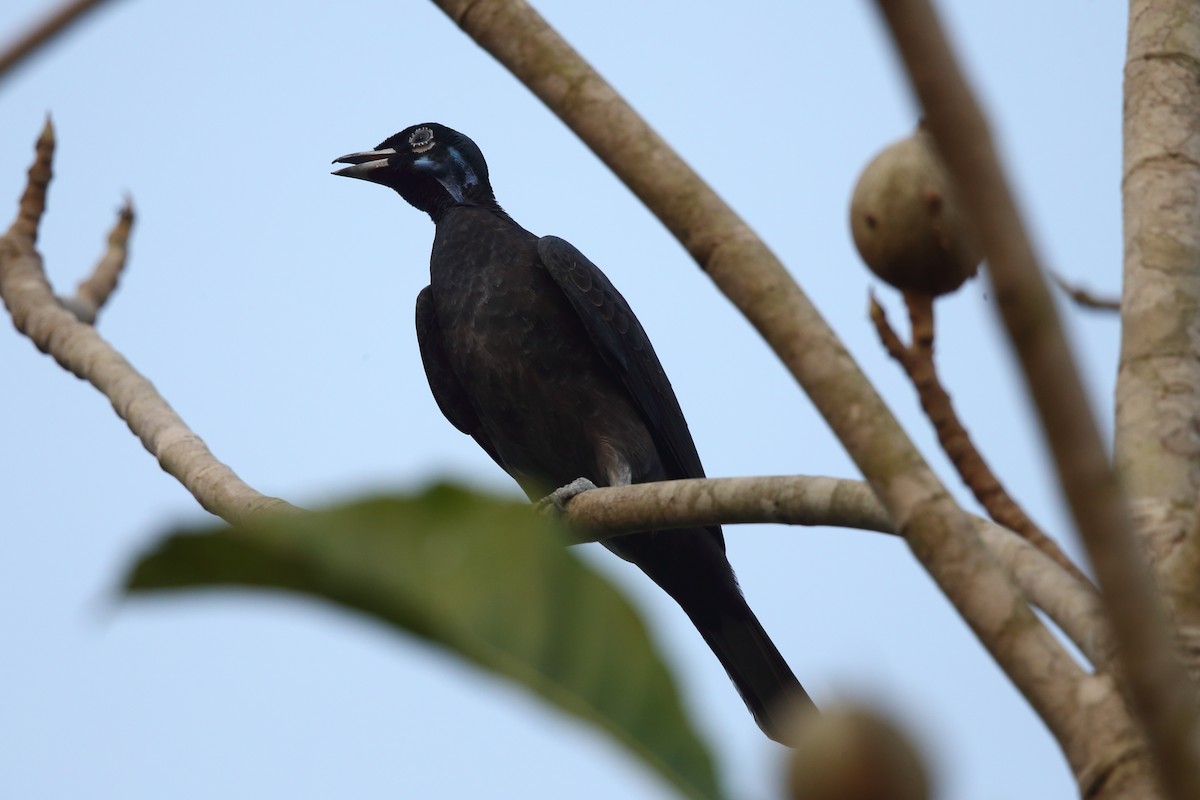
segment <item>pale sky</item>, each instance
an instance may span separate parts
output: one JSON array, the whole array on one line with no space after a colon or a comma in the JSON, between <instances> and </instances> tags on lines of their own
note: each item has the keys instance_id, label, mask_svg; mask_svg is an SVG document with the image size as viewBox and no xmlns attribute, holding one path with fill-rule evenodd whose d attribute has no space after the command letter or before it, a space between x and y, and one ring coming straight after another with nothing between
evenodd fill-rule
<instances>
[{"instance_id":1,"label":"pale sky","mask_svg":"<svg viewBox=\"0 0 1200 800\"><path fill-rule=\"evenodd\" d=\"M329 176L331 158L370 147L409 124L436 120L471 135L486 155L499 202L529 230L566 237L605 271L637 311L672 379L709 475L806 474L858 477L843 450L774 356L659 224L556 118L430 3L126 2L111 5L0 85L0 206L13 210L46 111L58 127L56 175L40 240L51 278L65 292L90 270L126 191L139 210L130 265L98 328L160 391L216 453L256 489L308 506L382 489L409 491L446 476L517 497L516 486L440 415L425 383L413 330L413 299L428 280L430 221L388 190ZM0 332L5 554L1 561L0 797L66 799L407 797L668 798L668 788L599 735L505 683L362 618L289 596L232 591L118 602L113 591L130 559L171 526L208 517L157 465L94 389L72 378L10 329ZM902 323L901 305L857 262L845 217L854 179L876 150L911 131L918 115L870 3L545 2L535 5L756 229L810 294L944 479L971 509L899 369L884 354L865 315L871 287ZM729 525L729 554L751 605L818 705L868 701L896 715L924 748L943 799L1063 798L1076 792L1054 740L897 539L857 531ZM988 4L957 0L940 3L989 112L1039 247L1050 266L1094 289L1114 294L1120 285L1120 97L1126 7L1111 0ZM1074 554L1079 551L983 280L939 304L938 364L967 426L1014 496ZM735 798L779 798L782 749L763 738L713 656L680 611L644 577L594 545L588 556L630 591L661 642ZM1111 428L1117 320L1062 305L1102 426ZM49 6L16 0L0 5L0 36L6 40Z\"/></svg>"}]
</instances>

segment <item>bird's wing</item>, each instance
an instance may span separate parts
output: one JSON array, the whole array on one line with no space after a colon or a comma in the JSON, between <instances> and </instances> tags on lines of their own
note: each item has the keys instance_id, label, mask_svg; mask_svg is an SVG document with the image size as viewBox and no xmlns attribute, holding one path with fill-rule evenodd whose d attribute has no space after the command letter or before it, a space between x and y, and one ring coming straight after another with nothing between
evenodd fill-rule
<instances>
[{"instance_id":1,"label":"bird's wing","mask_svg":"<svg viewBox=\"0 0 1200 800\"><path fill-rule=\"evenodd\" d=\"M545 236L538 241L538 252L543 264L566 296L606 364L620 379L644 417L668 476L672 478L704 477L703 468L686 422L674 392L648 337L627 302L602 272L571 244L557 237Z\"/></svg>"},{"instance_id":2,"label":"bird's wing","mask_svg":"<svg viewBox=\"0 0 1200 800\"><path fill-rule=\"evenodd\" d=\"M462 432L472 436L496 463L505 467L493 446L486 436L479 418L458 378L452 371L444 347L442 334L434 310L431 287L427 286L418 295L416 305L416 329L420 353L429 385L437 405L447 420Z\"/></svg>"}]
</instances>

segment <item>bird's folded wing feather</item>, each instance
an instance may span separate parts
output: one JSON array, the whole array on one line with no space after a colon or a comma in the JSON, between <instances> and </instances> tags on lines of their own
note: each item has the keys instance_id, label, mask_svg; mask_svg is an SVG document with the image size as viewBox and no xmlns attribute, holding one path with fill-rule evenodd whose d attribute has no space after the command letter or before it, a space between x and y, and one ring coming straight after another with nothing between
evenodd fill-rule
<instances>
[{"instance_id":1,"label":"bird's folded wing feather","mask_svg":"<svg viewBox=\"0 0 1200 800\"><path fill-rule=\"evenodd\" d=\"M591 339L607 365L620 379L647 423L669 478L704 477L704 472L689 430L675 394L647 335L624 298L601 271L571 244L557 237L547 236L539 239L538 252L543 264L567 297Z\"/></svg>"}]
</instances>

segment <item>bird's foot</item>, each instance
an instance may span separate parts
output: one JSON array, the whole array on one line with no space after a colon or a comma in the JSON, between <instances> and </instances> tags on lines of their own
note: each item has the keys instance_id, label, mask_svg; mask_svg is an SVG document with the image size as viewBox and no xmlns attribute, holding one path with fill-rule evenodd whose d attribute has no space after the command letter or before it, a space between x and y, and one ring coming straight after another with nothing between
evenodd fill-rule
<instances>
[{"instance_id":1,"label":"bird's foot","mask_svg":"<svg viewBox=\"0 0 1200 800\"><path fill-rule=\"evenodd\" d=\"M560 515L565 513L566 504L576 496L586 491L598 488L592 481L584 477L580 477L556 490L535 503L535 510L540 513L556 513Z\"/></svg>"}]
</instances>

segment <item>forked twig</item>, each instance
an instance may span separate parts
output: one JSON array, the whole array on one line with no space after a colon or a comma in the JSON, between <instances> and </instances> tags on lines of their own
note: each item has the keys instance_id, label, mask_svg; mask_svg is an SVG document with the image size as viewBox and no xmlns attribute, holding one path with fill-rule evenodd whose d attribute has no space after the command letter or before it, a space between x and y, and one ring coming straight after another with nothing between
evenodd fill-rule
<instances>
[{"instance_id":1,"label":"forked twig","mask_svg":"<svg viewBox=\"0 0 1200 800\"><path fill-rule=\"evenodd\" d=\"M53 293L35 245L52 171L51 165L55 144L53 127L48 120L37 143L37 152L19 208L17 219L0 241L0 294L13 319L14 326L42 351L52 356L64 369L92 384L110 400L115 410L164 469L188 489L202 507L232 523L244 521L264 511L294 510L293 506L279 499L265 496L248 486L226 465L217 460L205 444L172 409L152 385L90 325L80 321ZM104 286L98 286L96 297L102 299ZM119 223L116 238L124 237Z\"/></svg>"},{"instance_id":2,"label":"forked twig","mask_svg":"<svg viewBox=\"0 0 1200 800\"><path fill-rule=\"evenodd\" d=\"M870 302L870 316L889 355L901 365L917 392L922 409L934 427L940 444L965 483L992 519L1019 534L1088 588L1095 589L1090 580L1032 520L1006 490L973 443L955 410L951 399L940 381L933 358L934 317L932 297L905 293L912 324L913 345L906 346L889 324L884 310L872 294Z\"/></svg>"},{"instance_id":3,"label":"forked twig","mask_svg":"<svg viewBox=\"0 0 1200 800\"><path fill-rule=\"evenodd\" d=\"M106 250L90 276L79 284L73 297L59 296L60 303L82 322L94 325L99 313L115 289L128 260L128 242L135 217L131 199L127 198L119 212L117 221L109 234Z\"/></svg>"},{"instance_id":4,"label":"forked twig","mask_svg":"<svg viewBox=\"0 0 1200 800\"><path fill-rule=\"evenodd\" d=\"M1121 304L1119 299L1097 295L1082 287L1069 282L1056 271L1050 270L1049 274L1057 286L1074 301L1081 306L1092 309L1107 311L1120 311Z\"/></svg>"}]
</instances>

